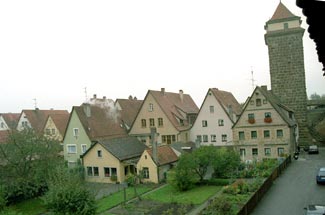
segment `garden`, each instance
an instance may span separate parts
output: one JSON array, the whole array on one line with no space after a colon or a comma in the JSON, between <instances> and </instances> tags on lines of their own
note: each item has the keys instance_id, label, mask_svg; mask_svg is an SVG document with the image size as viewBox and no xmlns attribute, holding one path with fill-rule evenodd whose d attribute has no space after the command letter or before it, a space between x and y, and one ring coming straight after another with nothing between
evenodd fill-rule
<instances>
[{"instance_id":1,"label":"garden","mask_svg":"<svg viewBox=\"0 0 325 215\"><path fill-rule=\"evenodd\" d=\"M0 165L0 215L15 215L22 214L26 215L43 214L82 214L86 215L99 214L185 214L205 205L199 213L203 215L217 213L227 215L236 214L279 164L277 160L272 159L246 164L242 163L238 153L231 149L209 146L203 146L191 153L181 155L177 165L167 173L167 180L159 185L138 183L141 181L141 175L130 176L139 180L132 180L128 187L99 199L95 198L97 192L88 188L83 178L83 168L67 169L61 158L57 156L59 152L56 143L30 132L25 133L12 134L10 144L0 146L0 160L5 162Z\"/></svg>"}]
</instances>

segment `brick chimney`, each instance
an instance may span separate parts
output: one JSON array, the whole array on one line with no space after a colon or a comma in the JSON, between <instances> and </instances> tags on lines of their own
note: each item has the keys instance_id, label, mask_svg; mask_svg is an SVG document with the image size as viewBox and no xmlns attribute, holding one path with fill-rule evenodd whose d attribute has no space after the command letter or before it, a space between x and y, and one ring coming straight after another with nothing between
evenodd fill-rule
<instances>
[{"instance_id":1,"label":"brick chimney","mask_svg":"<svg viewBox=\"0 0 325 215\"><path fill-rule=\"evenodd\" d=\"M161 88L161 94L164 95L165 95L165 88Z\"/></svg>"},{"instance_id":2,"label":"brick chimney","mask_svg":"<svg viewBox=\"0 0 325 215\"><path fill-rule=\"evenodd\" d=\"M179 90L179 94L181 102L183 102L183 90Z\"/></svg>"}]
</instances>

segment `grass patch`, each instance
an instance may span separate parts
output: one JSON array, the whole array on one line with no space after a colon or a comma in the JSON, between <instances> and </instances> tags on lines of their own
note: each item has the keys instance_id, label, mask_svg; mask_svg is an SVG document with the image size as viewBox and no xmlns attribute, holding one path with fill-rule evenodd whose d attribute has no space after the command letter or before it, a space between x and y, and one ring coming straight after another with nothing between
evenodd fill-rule
<instances>
[{"instance_id":1,"label":"grass patch","mask_svg":"<svg viewBox=\"0 0 325 215\"><path fill-rule=\"evenodd\" d=\"M199 186L187 191L180 192L175 189L170 185L169 184L143 197L145 199L147 199L161 202L166 203L172 203L189 204L191 203L196 205L201 204L207 200L207 199L215 194L219 191L220 191L222 187L220 186Z\"/></svg>"},{"instance_id":2,"label":"grass patch","mask_svg":"<svg viewBox=\"0 0 325 215\"><path fill-rule=\"evenodd\" d=\"M15 211L16 213L20 213L26 215L32 215L44 213L46 210L46 209L43 204L43 201L39 198L33 198L35 199L31 199L23 201L14 205L12 205L8 207L9 211Z\"/></svg>"},{"instance_id":3,"label":"grass patch","mask_svg":"<svg viewBox=\"0 0 325 215\"><path fill-rule=\"evenodd\" d=\"M124 192L122 189L121 191L114 193L101 199L97 201L97 212L100 213L113 207L116 206L124 201ZM138 185L137 188L137 192L139 195L151 190L153 188L152 186L142 185ZM126 189L126 201L127 201L135 197L134 189L133 187L129 187L127 188Z\"/></svg>"}]
</instances>

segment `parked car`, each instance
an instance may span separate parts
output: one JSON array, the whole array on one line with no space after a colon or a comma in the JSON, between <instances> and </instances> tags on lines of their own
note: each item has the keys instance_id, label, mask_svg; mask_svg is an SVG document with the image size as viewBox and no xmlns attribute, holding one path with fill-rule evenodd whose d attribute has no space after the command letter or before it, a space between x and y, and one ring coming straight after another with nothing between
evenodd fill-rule
<instances>
[{"instance_id":1,"label":"parked car","mask_svg":"<svg viewBox=\"0 0 325 215\"><path fill-rule=\"evenodd\" d=\"M325 167L323 167L319 169L316 176L316 180L317 184L325 183Z\"/></svg>"},{"instance_id":2,"label":"parked car","mask_svg":"<svg viewBox=\"0 0 325 215\"><path fill-rule=\"evenodd\" d=\"M308 153L311 154L318 154L319 152L317 145L311 145L310 147L309 145Z\"/></svg>"},{"instance_id":3,"label":"parked car","mask_svg":"<svg viewBox=\"0 0 325 215\"><path fill-rule=\"evenodd\" d=\"M309 206L303 209L307 210L305 211L305 215L324 215L325 213L325 205L307 205Z\"/></svg>"}]
</instances>

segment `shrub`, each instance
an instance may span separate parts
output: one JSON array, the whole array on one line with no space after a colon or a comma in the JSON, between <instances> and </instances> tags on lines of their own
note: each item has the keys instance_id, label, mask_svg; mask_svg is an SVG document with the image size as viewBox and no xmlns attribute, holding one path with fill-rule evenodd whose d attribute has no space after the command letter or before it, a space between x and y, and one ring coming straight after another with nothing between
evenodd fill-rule
<instances>
[{"instance_id":1,"label":"shrub","mask_svg":"<svg viewBox=\"0 0 325 215\"><path fill-rule=\"evenodd\" d=\"M206 209L201 212L201 215L213 215L217 214L228 215L234 215L236 214L235 209L231 201L227 198L225 198L221 196L219 196L211 201L211 202Z\"/></svg>"},{"instance_id":2,"label":"shrub","mask_svg":"<svg viewBox=\"0 0 325 215\"><path fill-rule=\"evenodd\" d=\"M51 177L49 183L49 189L43 198L46 207L56 214L61 214L68 215L72 214L89 215L95 214L96 210L95 196L87 190L85 185L79 175L72 171L69 171L62 167L56 169L56 171Z\"/></svg>"}]
</instances>

